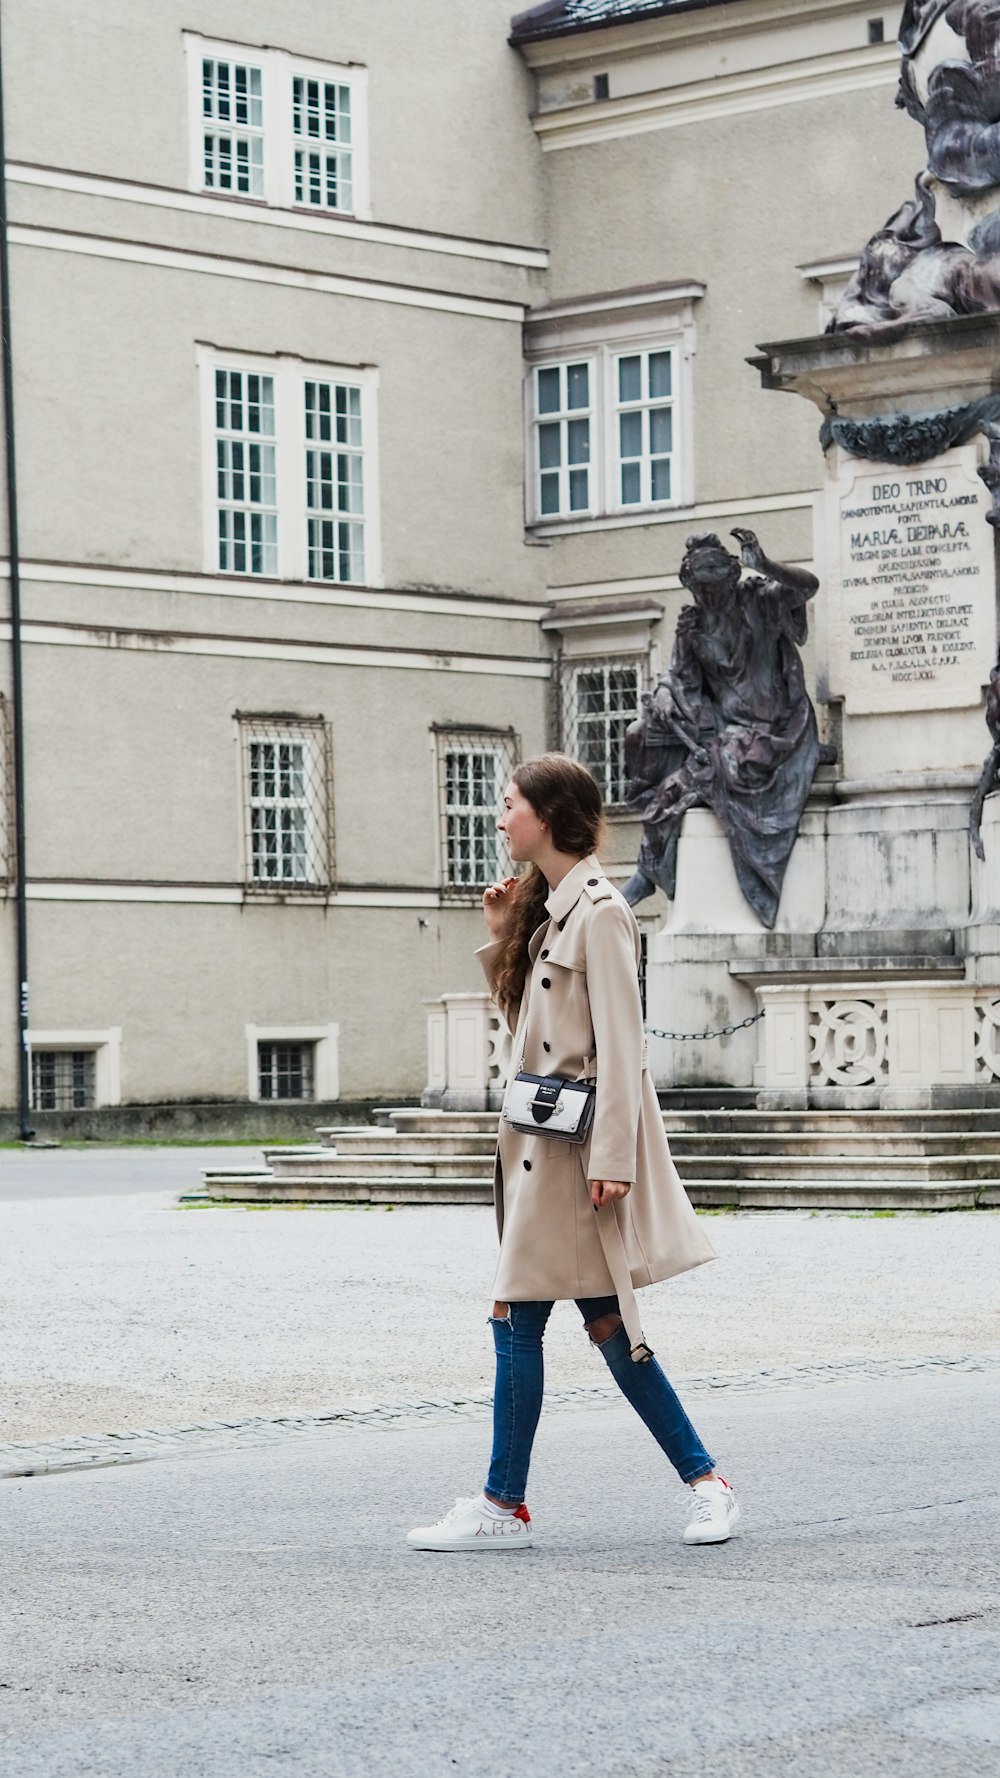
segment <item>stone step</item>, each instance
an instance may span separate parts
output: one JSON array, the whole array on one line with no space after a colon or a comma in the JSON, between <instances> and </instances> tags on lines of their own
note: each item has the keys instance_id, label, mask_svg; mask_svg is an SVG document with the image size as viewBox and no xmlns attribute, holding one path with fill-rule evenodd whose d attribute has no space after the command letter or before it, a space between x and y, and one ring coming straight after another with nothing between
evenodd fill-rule
<instances>
[{"instance_id":1,"label":"stone step","mask_svg":"<svg viewBox=\"0 0 1000 1778\"><path fill-rule=\"evenodd\" d=\"M935 1110L838 1110L772 1111L712 1109L669 1110L662 1113L668 1134L705 1132L815 1134L855 1131L881 1134L952 1131L966 1133L1000 1131L1000 1107ZM406 1109L389 1113L391 1130L399 1134L426 1135L441 1134L495 1136L499 1115L496 1111L452 1113ZM371 1132L373 1127L355 1125L323 1127L316 1133L323 1143Z\"/></svg>"},{"instance_id":2,"label":"stone step","mask_svg":"<svg viewBox=\"0 0 1000 1778\"><path fill-rule=\"evenodd\" d=\"M492 1128L482 1133L459 1133L448 1131L430 1133L364 1128L349 1132L339 1132L331 1146L302 1149L298 1153L326 1155L333 1151L339 1154L361 1155L402 1151L418 1155L492 1155L496 1143L497 1125L495 1119ZM294 1154L295 1150L265 1152L269 1154Z\"/></svg>"},{"instance_id":3,"label":"stone step","mask_svg":"<svg viewBox=\"0 0 1000 1778\"><path fill-rule=\"evenodd\" d=\"M781 1153L790 1157L814 1155L822 1161L834 1156L878 1153L884 1156L920 1156L933 1157L952 1153L994 1155L1000 1152L1000 1132L985 1131L968 1134L951 1130L929 1133L879 1132L846 1132L790 1133L771 1131L750 1133L670 1132L667 1138L674 1157L702 1155L709 1157L725 1154L741 1158L770 1153Z\"/></svg>"},{"instance_id":4,"label":"stone step","mask_svg":"<svg viewBox=\"0 0 1000 1778\"><path fill-rule=\"evenodd\" d=\"M735 1177L748 1181L763 1178L793 1178L820 1183L827 1180L876 1180L979 1181L1000 1176L1000 1153L979 1154L951 1153L932 1157L876 1154L850 1156L805 1154L792 1156L773 1152L748 1156L742 1153L707 1157L703 1154L673 1157L683 1180Z\"/></svg>"},{"instance_id":5,"label":"stone step","mask_svg":"<svg viewBox=\"0 0 1000 1778\"><path fill-rule=\"evenodd\" d=\"M790 1154L867 1154L918 1155L956 1152L993 1153L1000 1149L1000 1132L939 1130L924 1132L868 1130L802 1130L791 1132L755 1129L751 1132L669 1131L669 1142L674 1156L725 1153L734 1156L779 1152ZM269 1162L314 1164L334 1152L343 1157L407 1154L416 1157L466 1157L484 1161L493 1155L496 1130L481 1134L430 1133L360 1128L338 1134L335 1147L294 1147L264 1150Z\"/></svg>"},{"instance_id":6,"label":"stone step","mask_svg":"<svg viewBox=\"0 0 1000 1778\"><path fill-rule=\"evenodd\" d=\"M979 1183L872 1180L813 1182L783 1178L688 1180L685 1186L694 1205L706 1208L872 1210L876 1209L939 1210L1000 1207L1000 1176ZM274 1178L249 1171L243 1174L222 1170L206 1170L206 1195L217 1202L252 1203L491 1205L491 1183L476 1179L437 1181L408 1177L386 1178L373 1182L361 1176L324 1180L303 1176L286 1178L279 1183Z\"/></svg>"},{"instance_id":7,"label":"stone step","mask_svg":"<svg viewBox=\"0 0 1000 1778\"><path fill-rule=\"evenodd\" d=\"M1000 1177L976 1182L948 1181L927 1182L886 1180L813 1182L793 1179L709 1180L694 1178L685 1179L685 1188L693 1205L703 1208L844 1210L905 1210L938 1211L1000 1207Z\"/></svg>"},{"instance_id":8,"label":"stone step","mask_svg":"<svg viewBox=\"0 0 1000 1778\"><path fill-rule=\"evenodd\" d=\"M250 1172L225 1176L205 1170L205 1195L219 1202L238 1202L372 1203L403 1204L416 1203L493 1205L492 1178L452 1178L441 1181L422 1175L385 1176L376 1180L359 1174L321 1178L310 1175L289 1175L281 1178Z\"/></svg>"},{"instance_id":9,"label":"stone step","mask_svg":"<svg viewBox=\"0 0 1000 1778\"><path fill-rule=\"evenodd\" d=\"M281 1182L286 1178L336 1178L362 1175L371 1179L405 1176L420 1179L444 1180L474 1176L490 1182L493 1171L493 1149L484 1155L438 1155L433 1153L413 1154L408 1147L403 1151L352 1153L325 1151L302 1158L287 1155L275 1157L273 1168L274 1177Z\"/></svg>"},{"instance_id":10,"label":"stone step","mask_svg":"<svg viewBox=\"0 0 1000 1778\"><path fill-rule=\"evenodd\" d=\"M859 1133L875 1136L921 1133L930 1135L953 1132L957 1134L1000 1133L1000 1108L985 1109L892 1111L882 1110L857 1111L813 1109L795 1112L749 1111L667 1111L662 1114L667 1134L686 1133L809 1135Z\"/></svg>"}]
</instances>

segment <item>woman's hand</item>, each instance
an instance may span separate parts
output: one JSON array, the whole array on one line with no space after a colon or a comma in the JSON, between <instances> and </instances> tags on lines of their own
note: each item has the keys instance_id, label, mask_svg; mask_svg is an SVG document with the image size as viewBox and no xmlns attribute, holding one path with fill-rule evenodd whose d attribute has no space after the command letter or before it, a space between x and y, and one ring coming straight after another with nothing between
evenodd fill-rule
<instances>
[{"instance_id":1,"label":"woman's hand","mask_svg":"<svg viewBox=\"0 0 1000 1778\"><path fill-rule=\"evenodd\" d=\"M506 918L509 892L513 889L518 879L514 877L509 877L492 884L483 894L482 905L486 924L490 939L495 940L501 937Z\"/></svg>"},{"instance_id":2,"label":"woman's hand","mask_svg":"<svg viewBox=\"0 0 1000 1778\"><path fill-rule=\"evenodd\" d=\"M599 1210L603 1205L625 1197L631 1189L630 1182L597 1179L590 1181L591 1197L595 1210Z\"/></svg>"}]
</instances>

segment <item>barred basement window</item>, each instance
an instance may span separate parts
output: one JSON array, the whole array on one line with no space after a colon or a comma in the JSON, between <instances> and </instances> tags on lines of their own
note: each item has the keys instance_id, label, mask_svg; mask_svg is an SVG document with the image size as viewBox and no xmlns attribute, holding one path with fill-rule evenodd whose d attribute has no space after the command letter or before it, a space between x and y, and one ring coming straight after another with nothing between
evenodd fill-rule
<instances>
[{"instance_id":1,"label":"barred basement window","mask_svg":"<svg viewBox=\"0 0 1000 1778\"><path fill-rule=\"evenodd\" d=\"M292 84L294 155L294 193L295 203L347 212L353 210L351 90L349 85L333 81L295 75Z\"/></svg>"},{"instance_id":2,"label":"barred basement window","mask_svg":"<svg viewBox=\"0 0 1000 1778\"><path fill-rule=\"evenodd\" d=\"M33 1050L31 1058L32 1070L32 1109L61 1111L93 1107L96 1102L95 1085L96 1081L95 1054L93 1050L58 1051L54 1050Z\"/></svg>"},{"instance_id":3,"label":"barred basement window","mask_svg":"<svg viewBox=\"0 0 1000 1778\"><path fill-rule=\"evenodd\" d=\"M321 718L240 717L244 770L247 885L260 890L289 888L329 890L333 883L332 807L332 740L329 727Z\"/></svg>"},{"instance_id":4,"label":"barred basement window","mask_svg":"<svg viewBox=\"0 0 1000 1778\"><path fill-rule=\"evenodd\" d=\"M218 569L222 572L270 576L277 574L277 518L274 377L235 369L216 368L215 375L216 475L218 506Z\"/></svg>"},{"instance_id":5,"label":"barred basement window","mask_svg":"<svg viewBox=\"0 0 1000 1778\"><path fill-rule=\"evenodd\" d=\"M363 583L365 572L364 547L364 496L362 410L361 387L307 380L304 387L307 498L308 574L310 579Z\"/></svg>"},{"instance_id":6,"label":"barred basement window","mask_svg":"<svg viewBox=\"0 0 1000 1778\"><path fill-rule=\"evenodd\" d=\"M567 752L589 767L600 785L606 804L613 807L625 804L628 780L624 744L626 730L638 715L645 668L642 656L568 663L563 669L563 697L562 742Z\"/></svg>"},{"instance_id":7,"label":"barred basement window","mask_svg":"<svg viewBox=\"0 0 1000 1778\"><path fill-rule=\"evenodd\" d=\"M258 1096L260 1100L308 1100L314 1098L314 1044L307 1042L259 1042L258 1047Z\"/></svg>"},{"instance_id":8,"label":"barred basement window","mask_svg":"<svg viewBox=\"0 0 1000 1778\"><path fill-rule=\"evenodd\" d=\"M444 893L479 892L499 876L507 874L507 856L496 827L502 804L502 797L518 756L517 738L512 730L454 730L440 726L437 730L439 800Z\"/></svg>"},{"instance_id":9,"label":"barred basement window","mask_svg":"<svg viewBox=\"0 0 1000 1778\"><path fill-rule=\"evenodd\" d=\"M202 59L202 98L204 186L208 190L262 197L264 193L264 156L262 71L260 67L206 57Z\"/></svg>"}]
</instances>

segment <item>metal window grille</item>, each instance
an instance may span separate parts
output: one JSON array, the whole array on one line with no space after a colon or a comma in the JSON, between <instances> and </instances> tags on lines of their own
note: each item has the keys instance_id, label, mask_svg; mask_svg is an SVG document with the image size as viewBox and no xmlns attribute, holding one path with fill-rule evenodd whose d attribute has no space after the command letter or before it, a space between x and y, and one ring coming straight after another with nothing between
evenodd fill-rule
<instances>
[{"instance_id":1,"label":"metal window grille","mask_svg":"<svg viewBox=\"0 0 1000 1778\"><path fill-rule=\"evenodd\" d=\"M364 534L364 482L362 412L361 387L307 380L304 386L306 459L308 575L312 579L363 584L365 571Z\"/></svg>"},{"instance_id":2,"label":"metal window grille","mask_svg":"<svg viewBox=\"0 0 1000 1778\"><path fill-rule=\"evenodd\" d=\"M536 512L541 519L588 512L591 507L591 415L594 366L588 361L536 366L533 377L536 481Z\"/></svg>"},{"instance_id":3,"label":"metal window grille","mask_svg":"<svg viewBox=\"0 0 1000 1778\"><path fill-rule=\"evenodd\" d=\"M96 1102L96 1063L94 1050L57 1051L53 1050L34 1050L32 1054L32 1109L61 1111L93 1107Z\"/></svg>"},{"instance_id":4,"label":"metal window grille","mask_svg":"<svg viewBox=\"0 0 1000 1778\"><path fill-rule=\"evenodd\" d=\"M203 166L205 188L259 197L264 195L263 103L261 68L207 58L202 63Z\"/></svg>"},{"instance_id":5,"label":"metal window grille","mask_svg":"<svg viewBox=\"0 0 1000 1778\"><path fill-rule=\"evenodd\" d=\"M216 458L218 511L218 565L221 572L271 576L277 575L277 508L274 383L272 376L217 367L215 377Z\"/></svg>"},{"instance_id":6,"label":"metal window grille","mask_svg":"<svg viewBox=\"0 0 1000 1778\"><path fill-rule=\"evenodd\" d=\"M260 1100L308 1100L314 1098L314 1045L309 1042L260 1042L257 1049L258 1069L258 1094Z\"/></svg>"},{"instance_id":7,"label":"metal window grille","mask_svg":"<svg viewBox=\"0 0 1000 1778\"><path fill-rule=\"evenodd\" d=\"M509 869L497 826L504 791L517 759L517 739L512 731L460 731L441 729L437 731L439 792L444 888L447 895L481 890Z\"/></svg>"},{"instance_id":8,"label":"metal window grille","mask_svg":"<svg viewBox=\"0 0 1000 1778\"><path fill-rule=\"evenodd\" d=\"M619 500L623 507L670 501L673 496L674 430L674 387L673 352L669 349L632 352L615 357L616 417L616 445L618 457Z\"/></svg>"},{"instance_id":9,"label":"metal window grille","mask_svg":"<svg viewBox=\"0 0 1000 1778\"><path fill-rule=\"evenodd\" d=\"M294 76L292 82L294 178L295 201L299 204L351 212L353 205L353 176L351 90L348 85L323 79Z\"/></svg>"},{"instance_id":10,"label":"metal window grille","mask_svg":"<svg viewBox=\"0 0 1000 1778\"><path fill-rule=\"evenodd\" d=\"M563 670L563 708L560 739L565 750L592 770L607 804L613 807L625 803L628 779L624 744L626 730L639 714L646 665L642 657L635 656L565 664Z\"/></svg>"},{"instance_id":11,"label":"metal window grille","mask_svg":"<svg viewBox=\"0 0 1000 1778\"><path fill-rule=\"evenodd\" d=\"M323 720L274 717L241 717L241 729L244 766L247 887L262 890L289 888L326 891L333 886L332 739L329 727Z\"/></svg>"}]
</instances>

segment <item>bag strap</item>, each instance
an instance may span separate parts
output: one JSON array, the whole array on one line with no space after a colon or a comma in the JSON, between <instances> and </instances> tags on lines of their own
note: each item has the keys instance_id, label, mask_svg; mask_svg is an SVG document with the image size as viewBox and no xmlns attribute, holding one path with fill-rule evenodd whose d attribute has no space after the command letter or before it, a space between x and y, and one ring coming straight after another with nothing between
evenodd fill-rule
<instances>
[{"instance_id":1,"label":"bag strap","mask_svg":"<svg viewBox=\"0 0 1000 1778\"><path fill-rule=\"evenodd\" d=\"M653 1350L644 1339L627 1257L616 1212L616 1204L598 1210L598 1230L605 1258L619 1303L620 1311L630 1344L630 1354L634 1362L643 1362L653 1356Z\"/></svg>"}]
</instances>

